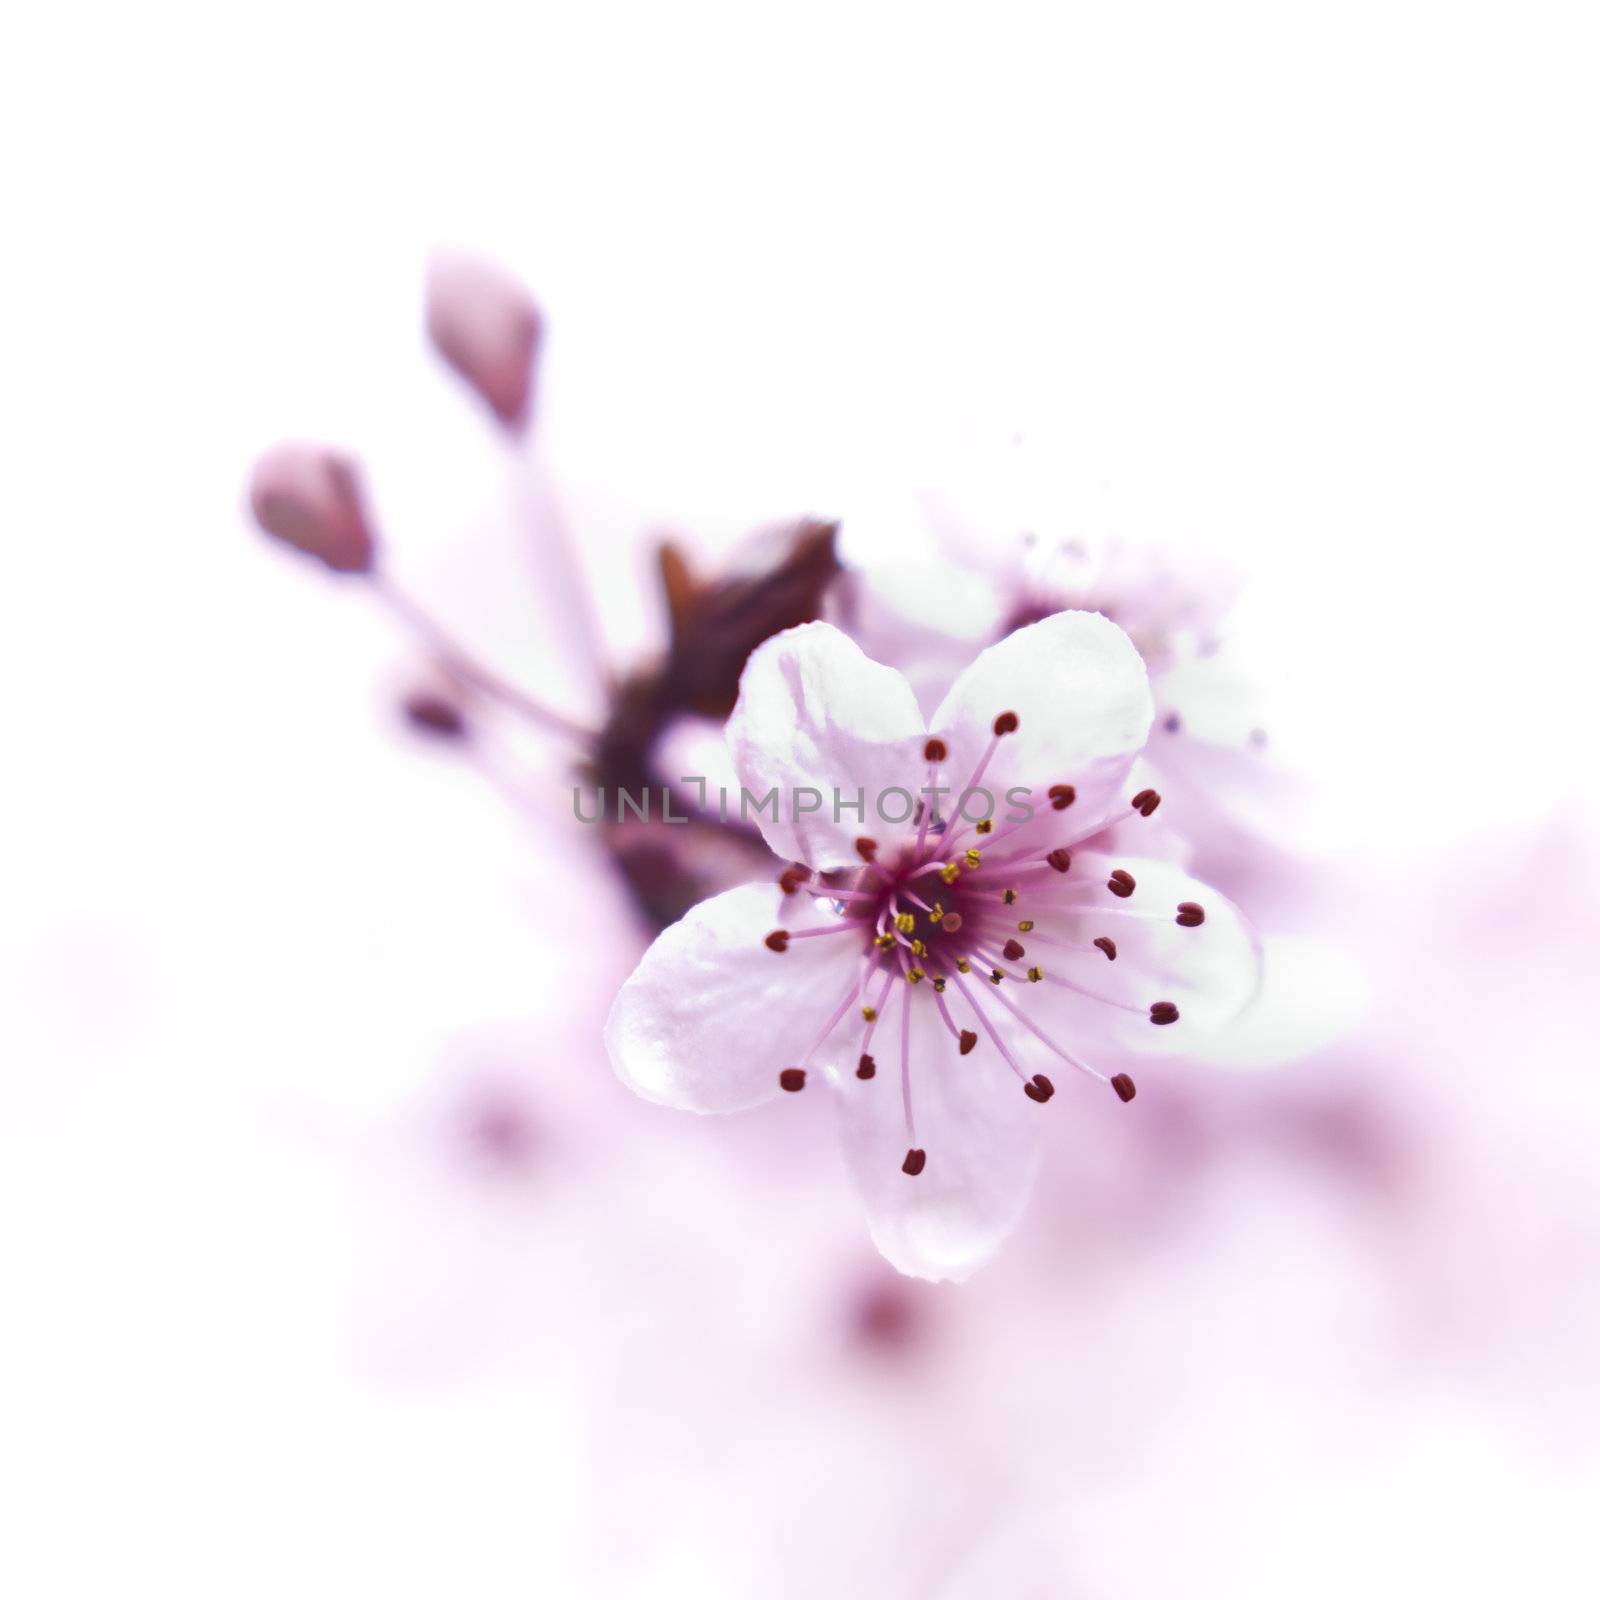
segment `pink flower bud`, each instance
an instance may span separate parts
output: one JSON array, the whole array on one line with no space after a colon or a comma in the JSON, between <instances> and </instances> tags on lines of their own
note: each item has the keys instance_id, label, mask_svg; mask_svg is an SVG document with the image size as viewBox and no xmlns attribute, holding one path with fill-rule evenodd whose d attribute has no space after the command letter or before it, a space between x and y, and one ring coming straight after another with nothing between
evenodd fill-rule
<instances>
[{"instance_id":1,"label":"pink flower bud","mask_svg":"<svg viewBox=\"0 0 1600 1600\"><path fill-rule=\"evenodd\" d=\"M475 389L507 428L520 428L526 420L533 384L533 368L542 332L541 314L525 287L498 266L466 255L439 255L430 264L427 281L426 314L428 335L442 357Z\"/></svg>"},{"instance_id":2,"label":"pink flower bud","mask_svg":"<svg viewBox=\"0 0 1600 1600\"><path fill-rule=\"evenodd\" d=\"M251 509L260 527L270 535L324 562L333 571L361 574L372 569L375 541L364 511L354 463L333 451L318 444L290 442L273 447L258 460L251 475L249 494Z\"/></svg>"}]
</instances>

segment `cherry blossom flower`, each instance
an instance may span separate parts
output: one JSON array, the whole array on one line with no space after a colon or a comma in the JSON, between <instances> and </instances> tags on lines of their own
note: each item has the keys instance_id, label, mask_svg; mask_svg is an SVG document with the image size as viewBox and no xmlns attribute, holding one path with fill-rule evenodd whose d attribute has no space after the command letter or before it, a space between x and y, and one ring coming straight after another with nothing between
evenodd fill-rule
<instances>
[{"instance_id":1,"label":"cherry blossom flower","mask_svg":"<svg viewBox=\"0 0 1600 1600\"><path fill-rule=\"evenodd\" d=\"M1161 797L1134 777L1152 715L1145 669L1127 635L1100 616L1076 611L1036 621L980 653L925 722L909 684L827 623L810 623L771 638L751 655L726 735L741 783L751 795L780 797L755 815L770 848L790 862L777 883L743 885L702 903L658 937L618 996L607 1025L607 1045L618 1074L648 1100L701 1112L737 1112L824 1077L839 1097L845 1151L881 1252L903 1273L960 1280L988 1259L1020 1216L1035 1177L1037 1118L1057 1092L1050 1074L1066 1068L1133 1100L1133 1079L1095 1061L1171 1049L1186 1031L1224 1022L1250 998L1257 972L1256 943L1233 908L1168 860L1121 852L1128 826L1154 814ZM835 797L816 807L800 794Z\"/></svg>"}]
</instances>

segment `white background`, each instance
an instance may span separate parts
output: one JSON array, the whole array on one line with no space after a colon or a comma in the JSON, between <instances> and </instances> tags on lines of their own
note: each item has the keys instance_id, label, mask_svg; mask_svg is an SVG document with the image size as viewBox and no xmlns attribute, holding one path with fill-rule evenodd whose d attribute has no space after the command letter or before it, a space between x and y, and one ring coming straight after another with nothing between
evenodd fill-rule
<instances>
[{"instance_id":1,"label":"white background","mask_svg":"<svg viewBox=\"0 0 1600 1600\"><path fill-rule=\"evenodd\" d=\"M712 548L754 521L923 487L986 493L1020 457L1079 525L1203 540L1239 558L1278 744L1313 776L1321 847L1393 864L1398 888L1479 874L1507 832L1558 823L1589 843L1600 350L1596 33L1588 6L865 6L37 8L7 23L0 88L6 198L0 267L5 765L0 892L0 1200L5 1587L14 1593L522 1593L579 1591L585 1556L547 1530L589 1515L549 1438L583 1436L559 1373L502 1381L493 1353L466 1379L392 1382L354 1312L373 1145L413 1101L463 1023L525 1015L538 859L509 817L384 732L382 686L401 654L377 617L256 539L238 510L252 454L286 433L360 449L400 561L509 666L544 672L514 543L494 523L504 486L495 443L422 346L419 281L428 249L451 242L499 256L531 283L550 317L539 443L587 540L619 652L650 637L641 532L676 525ZM1373 1515L1341 1571L1434 1569L1404 1520ZM645 1592L720 1592L695 1547L662 1557ZM1468 1493L1514 1496L1490 1450ZM524 1546L532 1501L546 1541L536 1562Z\"/></svg>"}]
</instances>

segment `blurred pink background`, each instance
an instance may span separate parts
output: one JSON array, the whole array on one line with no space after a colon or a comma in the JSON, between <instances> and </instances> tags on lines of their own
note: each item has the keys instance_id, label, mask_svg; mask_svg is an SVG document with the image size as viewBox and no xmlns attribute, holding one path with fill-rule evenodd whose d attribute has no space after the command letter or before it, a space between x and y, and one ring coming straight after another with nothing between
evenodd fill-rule
<instances>
[{"instance_id":1,"label":"blurred pink background","mask_svg":"<svg viewBox=\"0 0 1600 1600\"><path fill-rule=\"evenodd\" d=\"M431 16L327 6L30 16L6 64L5 479L13 565L0 597L11 740L0 917L0 1231L10 1307L0 1321L0 1582L16 1595L99 1595L147 1583L170 1595L1079 1596L1594 1593L1600 1221L1592 1159L1600 1111L1586 1012L1597 940L1592 633L1597 572L1594 19L1577 6L1461 10L1411 3L1313 14L1265 6L1090 8L453 7ZM405 731L393 708L419 657L369 599L261 540L241 502L251 460L280 436L322 437L358 455L396 569L496 666L579 716L598 695L547 541L565 524L619 668L661 642L652 550L667 531L712 564L754 526L809 513L888 530L925 496L978 516L1150 540L1228 560L1248 581L1232 624L1275 755L1303 789L1270 922L1295 939L1300 1061L1152 1073L1135 1109L1080 1097L1053 1123L1039 1193L1010 1248L962 1288L900 1280L870 1248L820 1103L705 1121L644 1106L616 1083L598 1042L607 1002L646 938L581 829L548 749L494 751L508 789ZM441 244L498 258L533 289L547 320L532 448L520 457L424 341L422 274Z\"/></svg>"}]
</instances>

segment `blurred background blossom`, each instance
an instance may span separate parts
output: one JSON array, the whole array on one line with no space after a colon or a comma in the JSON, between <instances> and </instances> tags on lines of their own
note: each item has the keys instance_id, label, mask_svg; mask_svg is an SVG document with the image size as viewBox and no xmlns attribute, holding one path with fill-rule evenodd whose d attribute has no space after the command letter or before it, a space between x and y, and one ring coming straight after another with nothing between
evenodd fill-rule
<instances>
[{"instance_id":1,"label":"blurred background blossom","mask_svg":"<svg viewBox=\"0 0 1600 1600\"><path fill-rule=\"evenodd\" d=\"M1256 5L1126 12L813 9L800 24L737 7L453 8L448 17L286 6L267 18L180 8L21 20L6 56L5 474L16 566L0 592L12 747L4 872L0 1225L11 1307L0 1333L8 1591L82 1596L154 1581L173 1594L1064 1595L1593 1592L1600 1113L1584 1011L1596 931L1592 665L1597 397L1594 22L1573 5L1456 11L1412 4L1307 15ZM818 1096L735 1119L691 1120L635 1101L598 1046L608 1002L682 883L642 839L597 840L571 818L571 743L501 715L356 580L322 573L255 535L241 488L267 446L315 439L351 463L391 578L492 673L591 727L671 655L673 618L819 525L860 568L907 536L994 574L1026 532L1237 575L1225 644L1276 785L1219 854L1288 980L1207 1059L1143 1070L1138 1102L1058 1097L1038 1193L1008 1250L961 1290L899 1279L866 1242ZM706 749L719 708L691 695L660 720L657 760ZM735 843L698 870L731 881L747 870ZM528 394L505 350L538 353Z\"/></svg>"}]
</instances>

